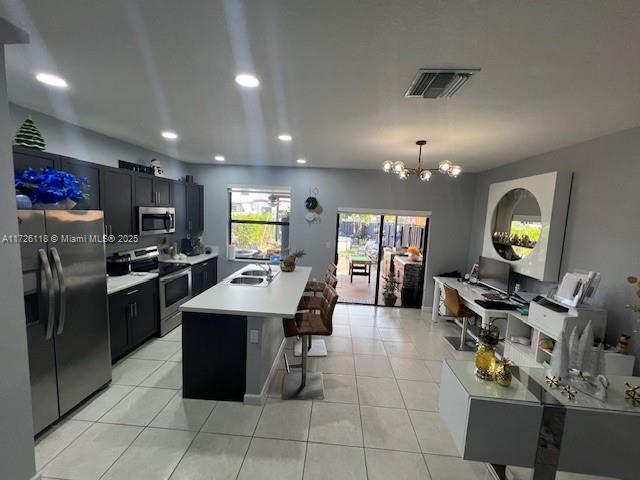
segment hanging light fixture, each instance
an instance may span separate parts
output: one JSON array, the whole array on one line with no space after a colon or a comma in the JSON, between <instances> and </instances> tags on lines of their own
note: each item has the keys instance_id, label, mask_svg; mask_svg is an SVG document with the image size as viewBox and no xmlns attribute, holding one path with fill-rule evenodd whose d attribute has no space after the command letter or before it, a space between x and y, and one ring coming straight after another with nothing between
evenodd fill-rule
<instances>
[{"instance_id":1,"label":"hanging light fixture","mask_svg":"<svg viewBox=\"0 0 640 480\"><path fill-rule=\"evenodd\" d=\"M395 173L402 180L407 179L410 175L414 175L422 181L429 181L432 176L432 172L438 172L454 178L458 177L462 172L462 167L458 165L454 165L451 161L447 160L439 162L438 168L424 168L421 163L421 159L422 147L428 142L425 140L419 140L415 142L419 147L419 152L418 163L415 168L407 168L403 162L399 161L395 162L388 160L383 163L383 171L386 173Z\"/></svg>"}]
</instances>

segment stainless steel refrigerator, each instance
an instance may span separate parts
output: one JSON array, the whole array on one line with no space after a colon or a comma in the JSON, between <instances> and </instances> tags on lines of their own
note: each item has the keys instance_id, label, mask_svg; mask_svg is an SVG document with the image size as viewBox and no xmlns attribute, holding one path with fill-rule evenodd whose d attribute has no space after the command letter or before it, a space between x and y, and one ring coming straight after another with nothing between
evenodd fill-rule
<instances>
[{"instance_id":1,"label":"stainless steel refrigerator","mask_svg":"<svg viewBox=\"0 0 640 480\"><path fill-rule=\"evenodd\" d=\"M111 380L111 365L109 335L103 216L103 211L46 210L24 210L18 212L19 230L21 237L21 249L34 425L35 432L39 433Z\"/></svg>"}]
</instances>

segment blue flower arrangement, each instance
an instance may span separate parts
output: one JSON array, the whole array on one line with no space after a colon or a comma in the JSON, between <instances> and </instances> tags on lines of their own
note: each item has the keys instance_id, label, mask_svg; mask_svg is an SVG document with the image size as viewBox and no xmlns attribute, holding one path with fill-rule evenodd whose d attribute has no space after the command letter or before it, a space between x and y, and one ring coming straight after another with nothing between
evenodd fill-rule
<instances>
[{"instance_id":1,"label":"blue flower arrangement","mask_svg":"<svg viewBox=\"0 0 640 480\"><path fill-rule=\"evenodd\" d=\"M31 168L27 168L21 173L15 173L15 187L17 194L22 194L28 196L33 204L51 204L68 200L78 202L89 197L87 190L89 186L88 180L84 177L77 177L73 174L52 168L47 167L38 172Z\"/></svg>"}]
</instances>

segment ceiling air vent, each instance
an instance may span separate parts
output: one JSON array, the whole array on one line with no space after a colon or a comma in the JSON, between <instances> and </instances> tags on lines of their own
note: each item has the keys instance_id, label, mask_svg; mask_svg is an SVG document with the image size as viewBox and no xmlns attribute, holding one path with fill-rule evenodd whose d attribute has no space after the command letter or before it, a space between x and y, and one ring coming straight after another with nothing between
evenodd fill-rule
<instances>
[{"instance_id":1,"label":"ceiling air vent","mask_svg":"<svg viewBox=\"0 0 640 480\"><path fill-rule=\"evenodd\" d=\"M420 69L405 94L406 98L446 98L451 97L476 73L481 69Z\"/></svg>"}]
</instances>

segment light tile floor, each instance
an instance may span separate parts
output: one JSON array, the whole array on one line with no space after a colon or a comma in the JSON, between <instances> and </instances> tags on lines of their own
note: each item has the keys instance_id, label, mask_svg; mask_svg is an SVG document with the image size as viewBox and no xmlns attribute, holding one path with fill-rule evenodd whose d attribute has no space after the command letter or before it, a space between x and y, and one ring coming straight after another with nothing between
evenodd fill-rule
<instances>
[{"instance_id":1,"label":"light tile floor","mask_svg":"<svg viewBox=\"0 0 640 480\"><path fill-rule=\"evenodd\" d=\"M445 322L432 325L429 315L416 310L337 305L334 317L334 336L326 339L329 357L310 359L310 369L324 373L325 397L323 401L280 401L283 362L269 387L269 399L263 407L237 403L182 399L181 394L181 328L160 339L153 339L113 367L113 384L38 439L35 462L44 479L81 480L116 479L156 480L271 479L455 480L488 480L492 478L484 464L461 460L437 412L441 363L443 359L472 357L451 350L441 338L457 333L455 327ZM530 480L531 472L525 469L509 469L511 480ZM560 474L559 479L584 480L597 478ZM286 347L290 357L292 342Z\"/></svg>"}]
</instances>

